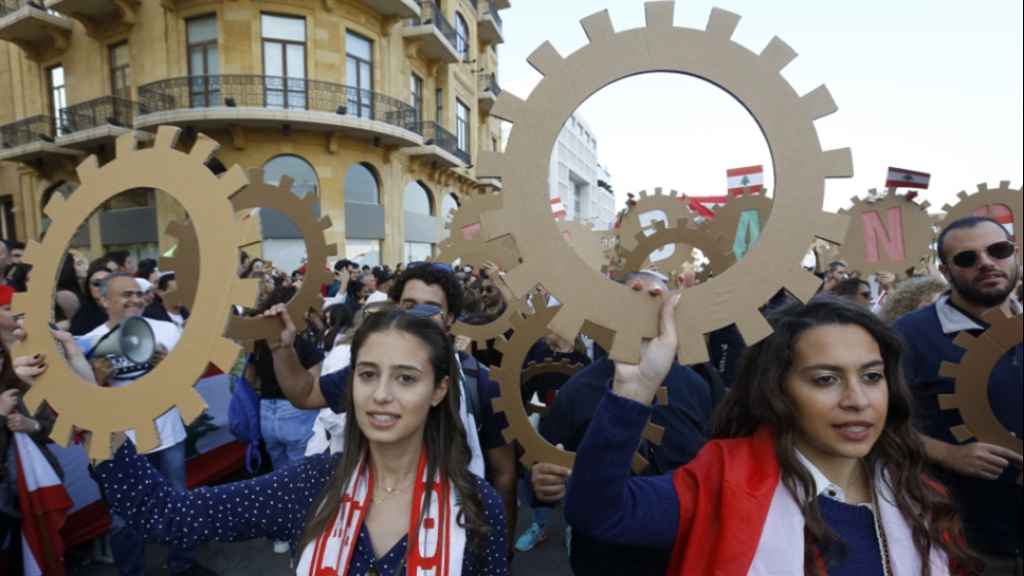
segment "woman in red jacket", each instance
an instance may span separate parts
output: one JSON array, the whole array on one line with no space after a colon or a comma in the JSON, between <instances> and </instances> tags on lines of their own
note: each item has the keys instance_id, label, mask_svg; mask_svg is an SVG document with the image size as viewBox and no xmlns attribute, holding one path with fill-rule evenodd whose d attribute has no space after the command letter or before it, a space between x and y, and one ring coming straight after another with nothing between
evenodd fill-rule
<instances>
[{"instance_id":1,"label":"woman in red jacket","mask_svg":"<svg viewBox=\"0 0 1024 576\"><path fill-rule=\"evenodd\" d=\"M911 398L900 371L901 346L897 336L869 312L844 302L824 297L783 310L774 324L774 334L748 350L736 384L716 413L714 437L690 463L662 477L629 477L630 461L651 411L650 404L674 358L677 344L674 317L675 296L662 307L660 335L645 346L640 365L617 363L611 393L602 401L577 456L566 502L566 516L572 527L602 541L672 549L669 575L810 574L836 576L965 574L976 562L965 547L957 517L941 485L925 476L925 454L911 423Z\"/></svg>"}]
</instances>

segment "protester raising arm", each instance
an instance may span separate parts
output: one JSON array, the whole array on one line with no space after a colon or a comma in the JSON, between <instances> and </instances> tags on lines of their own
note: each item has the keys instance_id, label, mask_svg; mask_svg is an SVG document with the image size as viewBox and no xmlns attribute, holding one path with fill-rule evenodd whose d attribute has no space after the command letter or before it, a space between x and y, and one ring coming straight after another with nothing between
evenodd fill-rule
<instances>
[{"instance_id":1,"label":"protester raising arm","mask_svg":"<svg viewBox=\"0 0 1024 576\"><path fill-rule=\"evenodd\" d=\"M630 464L644 427L652 412L651 402L672 366L677 351L677 340L674 315L679 296L673 295L666 298L662 306L659 336L645 345L639 365L616 362L612 394L607 395L601 404L576 455L574 471L570 478L565 508L566 518L571 526L602 541L667 549L673 546L679 526L679 506L671 475L648 477L630 477Z\"/></svg>"},{"instance_id":2,"label":"protester raising arm","mask_svg":"<svg viewBox=\"0 0 1024 576\"><path fill-rule=\"evenodd\" d=\"M277 304L264 313L264 317L278 317L284 326L280 336L280 342L271 346L275 376L283 393L294 406L301 409L320 409L329 406L321 391L320 376L304 367L294 347L294 342L297 332L296 327L288 312L286 304Z\"/></svg>"}]
</instances>

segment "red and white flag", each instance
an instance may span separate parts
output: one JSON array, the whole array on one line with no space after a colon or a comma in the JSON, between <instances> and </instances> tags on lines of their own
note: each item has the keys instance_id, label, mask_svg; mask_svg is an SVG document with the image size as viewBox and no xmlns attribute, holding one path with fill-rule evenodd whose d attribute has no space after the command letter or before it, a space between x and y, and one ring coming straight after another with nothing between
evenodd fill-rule
<instances>
[{"instance_id":1,"label":"red and white flag","mask_svg":"<svg viewBox=\"0 0 1024 576\"><path fill-rule=\"evenodd\" d=\"M550 200L552 213L556 220L562 220L566 217L567 213L566 209L560 198L561 197L555 197Z\"/></svg>"},{"instance_id":2,"label":"red and white flag","mask_svg":"<svg viewBox=\"0 0 1024 576\"><path fill-rule=\"evenodd\" d=\"M728 196L712 196L694 197L688 196L683 199L686 200L691 211L700 216L707 218L714 218L714 209L728 202Z\"/></svg>"},{"instance_id":3,"label":"red and white flag","mask_svg":"<svg viewBox=\"0 0 1024 576\"><path fill-rule=\"evenodd\" d=\"M752 166L729 169L727 171L727 188L730 195L736 196L745 193L760 193L763 189L763 165Z\"/></svg>"},{"instance_id":4,"label":"red and white flag","mask_svg":"<svg viewBox=\"0 0 1024 576\"><path fill-rule=\"evenodd\" d=\"M23 572L26 576L53 575L63 575L65 571L63 562L64 547L60 532L65 520L66 513L72 506L72 501L60 478L40 449L26 433L15 433L17 452L19 503L22 516L22 538Z\"/></svg>"},{"instance_id":5,"label":"red and white flag","mask_svg":"<svg viewBox=\"0 0 1024 576\"><path fill-rule=\"evenodd\" d=\"M901 168L889 167L887 172L886 185L887 188L910 188L927 189L930 181L930 174Z\"/></svg>"}]
</instances>

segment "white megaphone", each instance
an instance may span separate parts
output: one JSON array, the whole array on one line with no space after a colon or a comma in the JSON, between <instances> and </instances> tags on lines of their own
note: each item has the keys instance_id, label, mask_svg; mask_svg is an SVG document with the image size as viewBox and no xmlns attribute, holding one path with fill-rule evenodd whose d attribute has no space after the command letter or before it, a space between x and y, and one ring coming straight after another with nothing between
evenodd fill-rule
<instances>
[{"instance_id":1,"label":"white megaphone","mask_svg":"<svg viewBox=\"0 0 1024 576\"><path fill-rule=\"evenodd\" d=\"M144 364L150 361L156 350L155 334L149 324L142 317L132 317L123 321L107 334L100 339L87 355L88 358L110 356L123 356L135 364Z\"/></svg>"}]
</instances>

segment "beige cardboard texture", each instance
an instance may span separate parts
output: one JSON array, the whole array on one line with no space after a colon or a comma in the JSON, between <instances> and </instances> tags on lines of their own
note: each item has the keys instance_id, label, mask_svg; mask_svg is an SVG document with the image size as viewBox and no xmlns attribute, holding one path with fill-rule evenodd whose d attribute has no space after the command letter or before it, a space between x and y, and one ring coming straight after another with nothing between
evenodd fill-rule
<instances>
[{"instance_id":1,"label":"beige cardboard texture","mask_svg":"<svg viewBox=\"0 0 1024 576\"><path fill-rule=\"evenodd\" d=\"M654 211L661 211L664 215L664 222L668 225L683 219L692 220L693 216L685 201L685 195L680 195L675 189L665 193L662 188L655 188L654 192L650 194L645 190L638 193L635 205L631 206L621 219L618 230L619 244L620 248L626 251L635 251L638 240L638 234L650 226L643 226L641 222L641 215Z\"/></svg>"},{"instance_id":2,"label":"beige cardboard texture","mask_svg":"<svg viewBox=\"0 0 1024 576\"><path fill-rule=\"evenodd\" d=\"M850 269L858 271L865 276L883 271L899 274L916 265L929 256L934 235L931 217L927 214L928 202L916 203L898 194L892 189L888 189L875 200L852 198L853 207L843 212L850 216L850 226L840 252L840 258L846 262ZM878 191L871 189L870 195L875 197Z\"/></svg>"},{"instance_id":3,"label":"beige cardboard texture","mask_svg":"<svg viewBox=\"0 0 1024 576\"><path fill-rule=\"evenodd\" d=\"M1024 226L1024 197L1020 188L1012 189L1009 181L1001 181L997 187L990 189L986 183L978 184L975 194L968 195L964 190L958 193L959 202L954 206L944 205L943 209L946 214L940 225L940 229L956 220L967 216L978 215L988 215L988 208L993 205L1000 204L1005 206L1012 212L1014 221L1013 226L1014 236L1019 244L1022 240L1022 226Z\"/></svg>"},{"instance_id":4,"label":"beige cardboard texture","mask_svg":"<svg viewBox=\"0 0 1024 576\"><path fill-rule=\"evenodd\" d=\"M708 268L715 273L720 273L736 262L732 252L731 243L721 236L715 234L705 226L697 226L689 219L680 219L671 227L666 226L664 222L655 222L652 234L638 233L634 250L623 253L618 265L614 267L621 278L630 273L645 269L651 269L664 273L671 278L680 271L684 264L692 260L691 253L693 248L699 249L709 260ZM668 244L675 245L675 252L667 258L652 263L649 259L650 254Z\"/></svg>"},{"instance_id":5,"label":"beige cardboard texture","mask_svg":"<svg viewBox=\"0 0 1024 576\"><path fill-rule=\"evenodd\" d=\"M14 346L13 356L47 353L52 358L60 357L49 331L55 278L67 246L82 221L107 200L124 191L136 188L153 188L171 195L188 213L204 248L198 267L200 282L189 324L172 353L151 372L130 385L118 388L101 387L82 381L63 360L52 362L25 397L26 405L34 412L44 400L59 414L51 437L61 445L68 446L73 426L92 432L87 452L94 459L109 458L111 433L134 429L139 452L155 449L160 442L153 420L176 406L187 423L201 415L206 405L193 387L211 362L226 372L232 367L241 348L223 336L230 304L253 305L240 290L226 289L225 270L230 274L237 268L237 228L223 224L234 221L234 208L230 199L247 184L246 174L237 166L217 177L204 164L217 149L216 141L201 135L188 153L174 149L179 129L165 126L158 129L152 148L139 149L135 134L121 135L116 142L116 157L100 168L96 156L90 156L76 168L81 186L67 198L56 194L44 210L53 221L42 244L33 242L28 245L24 260L34 266L28 292L16 296L13 311L24 314L28 339Z\"/></svg>"},{"instance_id":6,"label":"beige cardboard texture","mask_svg":"<svg viewBox=\"0 0 1024 576\"><path fill-rule=\"evenodd\" d=\"M563 237L580 257L594 270L601 271L607 264L604 245L601 233L593 230L592 224L569 220L557 223Z\"/></svg>"},{"instance_id":7,"label":"beige cardboard texture","mask_svg":"<svg viewBox=\"0 0 1024 576\"><path fill-rule=\"evenodd\" d=\"M738 256L734 250L734 244L738 235L742 233L746 235L750 233L750 229L739 230L740 224L744 214L751 211L756 211L760 230L764 230L768 223L772 212L772 199L761 193L730 197L727 203L717 208L713 219L705 224L715 234L721 237L724 242L728 244L728 250L734 262ZM749 242L749 236L743 239Z\"/></svg>"}]
</instances>

